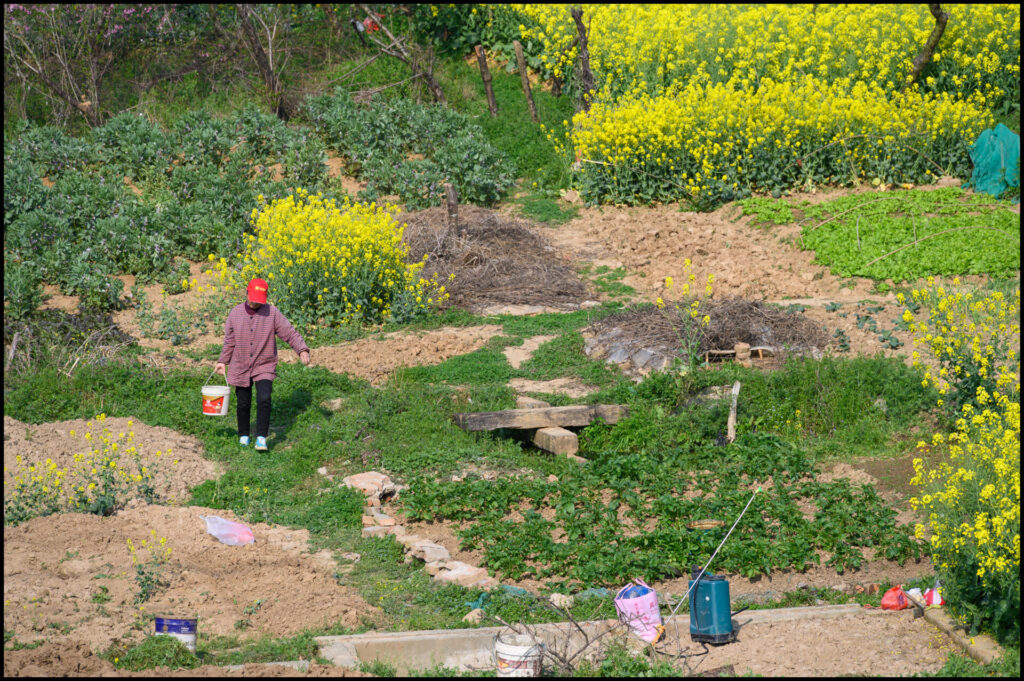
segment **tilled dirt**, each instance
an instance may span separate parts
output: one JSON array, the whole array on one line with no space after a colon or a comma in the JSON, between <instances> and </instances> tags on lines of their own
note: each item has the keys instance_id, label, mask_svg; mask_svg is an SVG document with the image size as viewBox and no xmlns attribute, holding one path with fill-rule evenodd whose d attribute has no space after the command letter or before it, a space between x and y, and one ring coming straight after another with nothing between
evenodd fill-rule
<instances>
[{"instance_id":1,"label":"tilled dirt","mask_svg":"<svg viewBox=\"0 0 1024 681\"><path fill-rule=\"evenodd\" d=\"M367 380L377 387L385 382L396 369L403 367L436 365L454 356L470 353L482 347L492 337L501 333L501 327L494 324L461 328L444 328L417 334L395 332L385 335L383 339L368 338L341 344L315 348L311 353L311 364L324 367L333 372L344 373ZM288 362L297 361L293 354L282 353L279 361Z\"/></svg>"},{"instance_id":2,"label":"tilled dirt","mask_svg":"<svg viewBox=\"0 0 1024 681\"><path fill-rule=\"evenodd\" d=\"M138 461L154 474L153 484L158 498L170 501L185 499L193 486L222 475L222 466L203 458L203 445L196 439L164 427L149 426L134 418L81 419L40 424L27 424L4 415L4 493L5 499L17 476L26 474L33 465L38 472L48 466L48 460L59 469L70 471L85 463L93 450L102 450L108 446L102 442L103 436L120 445L117 452L110 452L111 456L118 455L121 467L130 473L135 473L131 455L125 452L129 442L139 453ZM84 455L81 462L75 462L75 455Z\"/></svg>"},{"instance_id":3,"label":"tilled dirt","mask_svg":"<svg viewBox=\"0 0 1024 681\"><path fill-rule=\"evenodd\" d=\"M269 635L279 637L297 634L305 629L337 624L354 628L378 612L353 591L338 584L333 576L337 566L330 552L307 553L308 532L249 522L256 543L238 547L224 545L208 533L200 515L216 515L231 520L240 520L230 512L199 507L172 507L136 504L108 518L79 513L37 518L4 530L4 628L23 644L37 640L83 642L96 652L118 642L129 647L153 631L152 615L199 618L199 637L236 635L243 640ZM160 575L168 585L140 605L134 601L139 589L127 542L131 539L144 565L149 561L148 549L141 549L142 541L159 543L163 538L172 552Z\"/></svg>"}]
</instances>

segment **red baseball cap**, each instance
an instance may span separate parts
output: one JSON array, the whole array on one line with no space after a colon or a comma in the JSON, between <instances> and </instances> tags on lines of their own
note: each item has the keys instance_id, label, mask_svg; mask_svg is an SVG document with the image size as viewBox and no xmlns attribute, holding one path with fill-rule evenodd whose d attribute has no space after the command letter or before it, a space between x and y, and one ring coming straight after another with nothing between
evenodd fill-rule
<instances>
[{"instance_id":1,"label":"red baseball cap","mask_svg":"<svg viewBox=\"0 0 1024 681\"><path fill-rule=\"evenodd\" d=\"M266 281L258 278L254 278L249 283L247 289L247 296L250 301L256 303L261 303L265 304L267 301L267 297L268 285Z\"/></svg>"}]
</instances>

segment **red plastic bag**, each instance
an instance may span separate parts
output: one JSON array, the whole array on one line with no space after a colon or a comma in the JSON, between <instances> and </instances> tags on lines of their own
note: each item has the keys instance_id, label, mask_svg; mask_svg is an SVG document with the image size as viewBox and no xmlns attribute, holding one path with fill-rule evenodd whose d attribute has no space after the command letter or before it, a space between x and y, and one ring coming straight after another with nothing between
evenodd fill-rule
<instances>
[{"instance_id":1,"label":"red plastic bag","mask_svg":"<svg viewBox=\"0 0 1024 681\"><path fill-rule=\"evenodd\" d=\"M885 610L901 610L909 607L909 600L899 585L887 590L881 600L881 608Z\"/></svg>"},{"instance_id":2,"label":"red plastic bag","mask_svg":"<svg viewBox=\"0 0 1024 681\"><path fill-rule=\"evenodd\" d=\"M215 516L204 516L199 517L204 520L208 532L223 543L232 546L241 546L254 542L254 537L250 528L242 524Z\"/></svg>"}]
</instances>

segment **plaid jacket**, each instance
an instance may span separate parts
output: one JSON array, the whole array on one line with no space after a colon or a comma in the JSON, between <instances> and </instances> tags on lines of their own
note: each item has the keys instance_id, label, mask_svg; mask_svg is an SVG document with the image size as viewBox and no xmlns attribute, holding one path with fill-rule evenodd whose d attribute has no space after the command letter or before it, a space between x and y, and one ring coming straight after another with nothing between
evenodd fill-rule
<instances>
[{"instance_id":1,"label":"plaid jacket","mask_svg":"<svg viewBox=\"0 0 1024 681\"><path fill-rule=\"evenodd\" d=\"M235 386L249 387L252 381L276 378L276 366L278 358L275 336L281 336L297 354L310 350L303 339L278 309L270 304L264 304L253 316L246 313L244 302L232 309L226 320L224 344L218 361L228 365L227 382Z\"/></svg>"}]
</instances>

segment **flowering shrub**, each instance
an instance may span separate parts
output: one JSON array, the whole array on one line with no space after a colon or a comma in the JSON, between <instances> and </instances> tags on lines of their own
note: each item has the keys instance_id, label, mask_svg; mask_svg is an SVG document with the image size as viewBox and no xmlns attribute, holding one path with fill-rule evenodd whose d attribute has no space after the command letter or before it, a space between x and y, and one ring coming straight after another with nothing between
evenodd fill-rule
<instances>
[{"instance_id":1,"label":"flowering shrub","mask_svg":"<svg viewBox=\"0 0 1024 681\"><path fill-rule=\"evenodd\" d=\"M698 350L706 328L710 322L710 316L701 314L701 304L706 299L710 299L713 293L714 274L708 274L702 296L696 293L691 294L691 284L695 284L697 278L692 272L692 264L690 258L684 259L683 282L680 292L683 298L667 304L661 296L656 298L655 305L676 332L680 342L680 355L678 359L685 368L684 373L691 374L699 363ZM674 281L670 275L663 282L666 295L673 289Z\"/></svg>"},{"instance_id":2,"label":"flowering shrub","mask_svg":"<svg viewBox=\"0 0 1024 681\"><path fill-rule=\"evenodd\" d=\"M983 388L987 394L1020 394L1019 324L1020 292L1018 287L1015 299L1009 300L998 290L978 300L972 293L948 291L929 276L926 288L912 290L913 307L925 307L928 312L928 321L913 322L914 317L909 309L903 313L903 321L911 324L923 335L915 340L915 345L925 344L940 366L937 376L927 369L922 384L935 383L942 395L953 394L949 396L957 410L966 403L977 401L978 388ZM914 350L912 357L918 366L920 354ZM901 293L898 297L901 304L907 301ZM954 278L953 285L958 287L960 278Z\"/></svg>"},{"instance_id":3,"label":"flowering shrub","mask_svg":"<svg viewBox=\"0 0 1024 681\"><path fill-rule=\"evenodd\" d=\"M909 92L898 100L890 99L882 88L859 83L850 88L809 76L791 82L763 78L756 91L740 88L734 83L703 84L695 80L664 95L627 97L612 102L598 101L589 112L574 115L571 142L580 161L580 192L589 201L624 202L688 199L701 209L748 195L750 191L774 192L806 182L842 184L857 179L925 183L948 171L961 177L970 174L968 148L978 133L993 123L988 110L948 97Z\"/></svg>"},{"instance_id":4,"label":"flowering shrub","mask_svg":"<svg viewBox=\"0 0 1024 681\"><path fill-rule=\"evenodd\" d=\"M423 263L407 263L408 249L402 240L402 228L392 216L395 207L350 203L346 197L339 207L333 200L300 189L288 197L268 203L260 196L260 207L253 210L251 220L256 235L246 235L240 267L231 269L223 257L216 265L221 281L230 288L243 287L253 276L268 280L272 301L297 326L404 321L428 312L449 296L437 281L418 277Z\"/></svg>"},{"instance_id":5,"label":"flowering shrub","mask_svg":"<svg viewBox=\"0 0 1024 681\"><path fill-rule=\"evenodd\" d=\"M776 191L805 181L842 183L858 179L921 183L942 172L964 177L969 167L967 149L976 134L993 123L993 114L1019 109L1019 9L1015 6L942 6L951 15L939 49L914 84L902 91L913 62L935 24L924 6L852 6L588 5L583 8L595 88L592 110L574 116L569 138L580 167L581 191L586 200L624 202L690 199L700 208L743 196L749 191ZM567 5L517 5L533 22L520 28L524 38L543 42L543 66L560 78L577 58L576 29Z\"/></svg>"},{"instance_id":6,"label":"flowering shrub","mask_svg":"<svg viewBox=\"0 0 1024 681\"><path fill-rule=\"evenodd\" d=\"M916 535L923 540L929 531L933 560L945 586L945 596L952 610L970 623L973 631L988 627L1003 641L1019 641L1020 575L1020 400L1019 346L1016 352L1011 344L1019 341L1019 287L1012 303L997 292L975 302L970 294L947 292L930 280L927 289L913 291L914 302L928 307L929 321L917 323L921 338L941 366L938 377L926 372L924 383L933 382L959 407L953 430L947 437L937 432L930 443L918 442L922 452L945 444L949 452L949 461L940 461L935 469L927 470L921 457L914 460L913 485L921 487L921 495L911 499L911 505L927 514L928 524L916 526Z\"/></svg>"},{"instance_id":7,"label":"flowering shrub","mask_svg":"<svg viewBox=\"0 0 1024 681\"><path fill-rule=\"evenodd\" d=\"M157 471L141 462L139 453L133 442L134 432L113 434L105 426L96 438L92 431L93 422L89 421L85 439L94 444L90 452L74 454L72 466L60 467L49 458L42 464L28 464L18 455L14 470L5 469L4 525L17 525L32 518L62 512L79 512L107 516L121 508L133 495L151 503L157 499L155 483ZM101 425L106 418L104 413L95 418ZM156 455L171 458L169 450Z\"/></svg>"}]
</instances>

